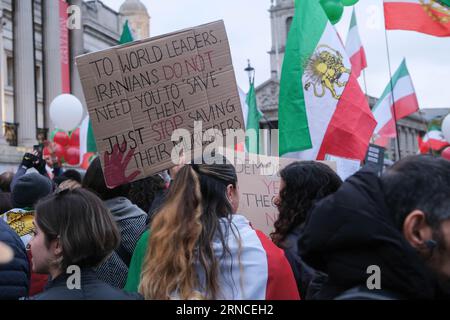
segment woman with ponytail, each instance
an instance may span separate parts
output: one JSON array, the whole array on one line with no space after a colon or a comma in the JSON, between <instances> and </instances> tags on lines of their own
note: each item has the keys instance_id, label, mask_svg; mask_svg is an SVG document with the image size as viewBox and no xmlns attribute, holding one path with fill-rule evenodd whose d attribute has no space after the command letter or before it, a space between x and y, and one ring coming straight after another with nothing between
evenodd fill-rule
<instances>
[{"instance_id":1,"label":"woman with ponytail","mask_svg":"<svg viewBox=\"0 0 450 320\"><path fill-rule=\"evenodd\" d=\"M140 293L147 299L300 299L292 271L282 250L277 248L264 234L253 229L246 217L236 214L239 204L239 197L236 172L234 166L227 164L185 165L178 173L170 188L166 202L155 216L149 229L139 241L132 259L125 290Z\"/></svg>"}]
</instances>

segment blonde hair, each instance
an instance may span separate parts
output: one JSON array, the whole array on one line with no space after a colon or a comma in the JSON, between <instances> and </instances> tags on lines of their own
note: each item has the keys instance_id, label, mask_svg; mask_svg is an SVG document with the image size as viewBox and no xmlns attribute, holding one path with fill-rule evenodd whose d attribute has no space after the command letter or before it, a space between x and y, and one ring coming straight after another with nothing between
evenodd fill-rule
<instances>
[{"instance_id":1,"label":"blonde hair","mask_svg":"<svg viewBox=\"0 0 450 320\"><path fill-rule=\"evenodd\" d=\"M219 218L226 217L231 225L231 219L232 209L226 196L226 185L237 183L235 171L233 166L225 165L228 167L202 165L196 166L186 165L180 170L171 186L166 203L156 215L151 226L148 248L143 264L139 288L139 292L147 299L154 299L163 300L176 298L185 300L190 299L217 299L219 294L219 262L215 255L212 242L217 230L224 248L224 254L231 254L225 240L228 235L221 232ZM196 267L198 262L204 271L205 284L200 282ZM202 195L207 199L209 203L203 203Z\"/></svg>"},{"instance_id":2,"label":"blonde hair","mask_svg":"<svg viewBox=\"0 0 450 320\"><path fill-rule=\"evenodd\" d=\"M195 250L198 239L202 231L202 226L200 219L202 212L200 187L197 175L190 166L185 166L180 171L173 185L168 199L162 211L156 215L152 223L149 243L141 276L139 291L146 299L158 299L162 300L169 299L176 292L180 299L193 299L193 291L198 287L199 283L196 272L192 267L195 263ZM192 200L189 205L179 206L187 197Z\"/></svg>"}]
</instances>

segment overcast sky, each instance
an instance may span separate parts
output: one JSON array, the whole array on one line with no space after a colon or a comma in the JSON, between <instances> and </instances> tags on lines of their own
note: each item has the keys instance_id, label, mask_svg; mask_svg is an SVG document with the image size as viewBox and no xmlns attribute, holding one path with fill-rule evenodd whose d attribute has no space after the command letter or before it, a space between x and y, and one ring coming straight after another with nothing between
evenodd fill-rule
<instances>
[{"instance_id":1,"label":"overcast sky","mask_svg":"<svg viewBox=\"0 0 450 320\"><path fill-rule=\"evenodd\" d=\"M248 88L248 79L244 70L248 57L256 70L256 85L270 78L270 62L268 52L271 46L271 37L269 12L270 0L140 0L146 5L151 17L150 34L154 36L221 19L225 22L238 84L245 92ZM404 56L414 83L421 108L450 108L450 38L440 38L407 31L388 31L388 38L390 50L392 73L394 73ZM366 51L368 63L366 74L368 94L379 97L389 81L382 0L360 0L356 7L361 38ZM351 7L346 7L343 18L336 27L345 43L351 15ZM117 11L124 0L103 0L101 1ZM360 81L364 90L362 75Z\"/></svg>"}]
</instances>

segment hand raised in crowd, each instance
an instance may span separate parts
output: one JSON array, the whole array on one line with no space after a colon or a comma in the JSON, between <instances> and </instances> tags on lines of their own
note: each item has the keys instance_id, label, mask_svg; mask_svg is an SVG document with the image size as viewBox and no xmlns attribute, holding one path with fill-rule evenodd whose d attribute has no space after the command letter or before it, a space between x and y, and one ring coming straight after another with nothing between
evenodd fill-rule
<instances>
[{"instance_id":1,"label":"hand raised in crowd","mask_svg":"<svg viewBox=\"0 0 450 320\"><path fill-rule=\"evenodd\" d=\"M25 153L22 160L21 165L27 169L29 169L33 167L36 160L36 156L32 153Z\"/></svg>"},{"instance_id":2,"label":"hand raised in crowd","mask_svg":"<svg viewBox=\"0 0 450 320\"><path fill-rule=\"evenodd\" d=\"M46 174L46 163L39 152L35 150L33 152L34 157L35 155L34 167L38 172L44 175Z\"/></svg>"}]
</instances>

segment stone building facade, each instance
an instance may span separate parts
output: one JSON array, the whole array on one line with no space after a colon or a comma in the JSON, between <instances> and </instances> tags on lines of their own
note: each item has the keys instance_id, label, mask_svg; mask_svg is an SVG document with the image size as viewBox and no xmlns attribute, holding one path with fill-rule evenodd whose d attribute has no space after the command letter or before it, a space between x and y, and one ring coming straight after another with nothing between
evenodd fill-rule
<instances>
[{"instance_id":1,"label":"stone building facade","mask_svg":"<svg viewBox=\"0 0 450 320\"><path fill-rule=\"evenodd\" d=\"M65 48L61 44L60 24L59 7L61 0L0 0L0 122L2 126L0 137L0 171L13 168L20 162L23 152L44 139L53 129L49 114L49 106L53 99L62 93L61 72L61 59L65 59L61 52ZM72 28L69 32L66 47L69 51L70 79L71 93L78 97L84 105L84 98L78 74L73 59L79 55L104 49L118 44L124 22L128 19L136 37L149 37L149 15L144 5L138 0L125 0L119 13L97 0L86 1L80 0L66 0L67 4L76 8L68 13L73 19L78 20L80 28Z\"/></svg>"}]
</instances>

